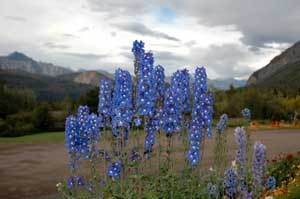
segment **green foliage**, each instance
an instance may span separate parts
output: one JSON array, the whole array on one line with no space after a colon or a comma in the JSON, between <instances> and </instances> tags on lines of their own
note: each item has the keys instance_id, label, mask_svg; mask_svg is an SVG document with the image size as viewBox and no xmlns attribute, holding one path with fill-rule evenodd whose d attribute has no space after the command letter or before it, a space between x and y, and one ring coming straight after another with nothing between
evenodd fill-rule
<instances>
[{"instance_id":1,"label":"green foliage","mask_svg":"<svg viewBox=\"0 0 300 199\"><path fill-rule=\"evenodd\" d=\"M269 165L268 172L271 175L269 176L274 176L276 179L277 184L280 185L283 183L287 183L289 179L291 179L295 178L296 173L298 170L297 165L299 165L300 163L300 156L294 156L291 154L286 155L288 156L283 156L276 159L273 159L271 164Z\"/></svg>"},{"instance_id":2,"label":"green foliage","mask_svg":"<svg viewBox=\"0 0 300 199\"><path fill-rule=\"evenodd\" d=\"M32 120L35 127L36 128L40 130L47 130L52 126L53 122L52 118L49 112L49 105L45 103L42 103L35 108L33 112L33 116Z\"/></svg>"},{"instance_id":3,"label":"green foliage","mask_svg":"<svg viewBox=\"0 0 300 199\"><path fill-rule=\"evenodd\" d=\"M36 97L40 101L56 101L63 100L67 96L68 96L74 99L78 99L80 94L85 92L92 88L92 86L85 84L80 84L73 81L73 79L69 79L63 76L55 77L46 76L44 75L27 73L23 71L12 71L0 70L0 79L5 82L6 85L17 89L28 89L32 90Z\"/></svg>"},{"instance_id":4,"label":"green foliage","mask_svg":"<svg viewBox=\"0 0 300 199\"><path fill-rule=\"evenodd\" d=\"M30 110L34 107L35 103L35 99L33 93L29 90L19 90L11 88L9 88L3 84L0 83L0 118L6 118L6 116L10 114L14 114L20 111L23 111Z\"/></svg>"},{"instance_id":5,"label":"green foliage","mask_svg":"<svg viewBox=\"0 0 300 199\"><path fill-rule=\"evenodd\" d=\"M243 88L235 89L233 88L227 91L215 91L215 117L219 116L223 113L227 113L231 117L240 117L240 110L244 107L248 107L252 112L253 119L285 120L290 121L294 120L294 115L300 113L300 99L298 91L290 92L289 93L284 90L278 89L263 88L255 87L251 87L247 88Z\"/></svg>"}]
</instances>

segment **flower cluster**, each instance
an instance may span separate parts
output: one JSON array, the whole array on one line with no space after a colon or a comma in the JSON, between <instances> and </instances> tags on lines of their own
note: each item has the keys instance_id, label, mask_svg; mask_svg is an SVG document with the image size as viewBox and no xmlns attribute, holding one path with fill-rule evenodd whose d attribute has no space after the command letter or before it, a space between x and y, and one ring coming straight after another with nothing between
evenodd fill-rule
<instances>
[{"instance_id":1,"label":"flower cluster","mask_svg":"<svg viewBox=\"0 0 300 199\"><path fill-rule=\"evenodd\" d=\"M234 197L237 193L237 188L238 184L237 175L234 170L235 169L230 168L225 171L225 173L224 182L223 182L226 195L230 198L234 198Z\"/></svg>"},{"instance_id":2,"label":"flower cluster","mask_svg":"<svg viewBox=\"0 0 300 199\"><path fill-rule=\"evenodd\" d=\"M213 114L213 96L211 92L209 92L206 96L205 100L204 111L204 116L203 116L205 123L206 130L207 132L207 136L208 138L212 138L212 130Z\"/></svg>"},{"instance_id":3,"label":"flower cluster","mask_svg":"<svg viewBox=\"0 0 300 199\"><path fill-rule=\"evenodd\" d=\"M207 185L207 189L208 195L212 198L218 198L218 193L217 186L215 184L209 183Z\"/></svg>"},{"instance_id":4,"label":"flower cluster","mask_svg":"<svg viewBox=\"0 0 300 199\"><path fill-rule=\"evenodd\" d=\"M145 45L143 41L138 41L136 39L133 43L133 46L132 51L134 54L135 58L137 58L141 57L144 53L144 45Z\"/></svg>"},{"instance_id":5,"label":"flower cluster","mask_svg":"<svg viewBox=\"0 0 300 199\"><path fill-rule=\"evenodd\" d=\"M176 94L176 95L178 98L179 107L181 112L181 113L185 113L189 112L191 107L190 102L190 77L189 73L187 69L183 69L185 70L178 70L172 75L171 84L172 88Z\"/></svg>"},{"instance_id":6,"label":"flower cluster","mask_svg":"<svg viewBox=\"0 0 300 199\"><path fill-rule=\"evenodd\" d=\"M235 130L234 137L235 135L235 141L237 145L236 157L235 159L238 166L238 173L239 177L245 177L246 173L247 154L247 139L245 130L241 127L237 127Z\"/></svg>"},{"instance_id":7,"label":"flower cluster","mask_svg":"<svg viewBox=\"0 0 300 199\"><path fill-rule=\"evenodd\" d=\"M147 133L146 138L145 136L144 150L144 154L147 154L152 152L153 144L154 146L155 142L156 132L159 130L160 126L161 118L162 114L162 110L161 109L157 109L156 114L152 117L147 120L145 124L145 129Z\"/></svg>"},{"instance_id":8,"label":"flower cluster","mask_svg":"<svg viewBox=\"0 0 300 199\"><path fill-rule=\"evenodd\" d=\"M146 53L145 53L141 60L138 71L137 78L137 96L136 103L137 111L138 115L145 116L152 116L154 113L156 98L155 83L153 65L154 61L153 54L150 52Z\"/></svg>"},{"instance_id":9,"label":"flower cluster","mask_svg":"<svg viewBox=\"0 0 300 199\"><path fill-rule=\"evenodd\" d=\"M154 82L156 93L156 99L162 99L164 95L165 89L165 79L164 68L160 65L156 65L158 66L154 67Z\"/></svg>"},{"instance_id":10,"label":"flower cluster","mask_svg":"<svg viewBox=\"0 0 300 199\"><path fill-rule=\"evenodd\" d=\"M98 111L99 115L102 115L105 120L108 120L112 115L112 95L113 87L112 82L113 81L104 79L100 81L99 86L99 96Z\"/></svg>"},{"instance_id":11,"label":"flower cluster","mask_svg":"<svg viewBox=\"0 0 300 199\"><path fill-rule=\"evenodd\" d=\"M76 186L84 186L85 182L84 184L84 180L83 177L79 176L70 176L72 177L68 178L67 183L67 187L70 189L74 188Z\"/></svg>"},{"instance_id":12,"label":"flower cluster","mask_svg":"<svg viewBox=\"0 0 300 199\"><path fill-rule=\"evenodd\" d=\"M207 77L206 72L204 67L201 68L197 68L195 72L194 93L193 103L192 118L189 131L189 140L190 148L188 152L188 159L191 166L195 166L200 161L201 157L201 153L200 151L201 147L201 143L204 138L204 130L211 130L211 126L212 120L212 106L208 107L212 101L212 96L207 97Z\"/></svg>"},{"instance_id":13,"label":"flower cluster","mask_svg":"<svg viewBox=\"0 0 300 199\"><path fill-rule=\"evenodd\" d=\"M254 184L256 188L256 191L260 191L259 190L262 186L263 178L265 169L266 161L266 146L264 145L260 142L256 142L254 145L253 161L252 165L252 169Z\"/></svg>"},{"instance_id":14,"label":"flower cluster","mask_svg":"<svg viewBox=\"0 0 300 199\"><path fill-rule=\"evenodd\" d=\"M111 178L115 180L120 178L122 169L122 163L119 159L118 161L110 163L110 165L108 167L107 171L107 175L111 177Z\"/></svg>"},{"instance_id":15,"label":"flower cluster","mask_svg":"<svg viewBox=\"0 0 300 199\"><path fill-rule=\"evenodd\" d=\"M250 109L246 108L244 108L241 112L242 115L245 119L250 120L251 118L251 113Z\"/></svg>"},{"instance_id":16,"label":"flower cluster","mask_svg":"<svg viewBox=\"0 0 300 199\"><path fill-rule=\"evenodd\" d=\"M275 189L276 185L276 181L275 177L271 176L269 176L266 181L266 184L265 185L266 189L270 190L271 189Z\"/></svg>"},{"instance_id":17,"label":"flower cluster","mask_svg":"<svg viewBox=\"0 0 300 199\"><path fill-rule=\"evenodd\" d=\"M77 121L76 117L75 117L71 115L66 118L65 130L65 134L66 146L70 154L71 153L76 153L80 146L79 137L80 139L79 131L77 130L78 128Z\"/></svg>"},{"instance_id":18,"label":"flower cluster","mask_svg":"<svg viewBox=\"0 0 300 199\"><path fill-rule=\"evenodd\" d=\"M178 101L178 96L176 96L176 92L174 92L172 85L166 90L164 98L163 110L162 121L162 128L165 132L167 136L171 136L174 132L178 132L180 130L181 118L180 109Z\"/></svg>"},{"instance_id":19,"label":"flower cluster","mask_svg":"<svg viewBox=\"0 0 300 199\"><path fill-rule=\"evenodd\" d=\"M70 154L73 153L77 153L88 159L90 154L94 148L91 148L93 144L99 140L100 136L100 127L102 124L102 120L97 115L93 114L89 114L89 108L86 106L79 106L77 116L71 116L67 117L66 122L65 130L66 140L66 145Z\"/></svg>"},{"instance_id":20,"label":"flower cluster","mask_svg":"<svg viewBox=\"0 0 300 199\"><path fill-rule=\"evenodd\" d=\"M133 114L132 106L132 79L130 73L127 71L119 69L117 69L115 73L115 84L113 100L113 109L112 124L112 128L116 129L120 127L123 128L129 128L130 126Z\"/></svg>"},{"instance_id":21,"label":"flower cluster","mask_svg":"<svg viewBox=\"0 0 300 199\"><path fill-rule=\"evenodd\" d=\"M227 114L222 114L218 123L216 127L217 131L220 133L224 132L224 130L225 130L227 126L228 118Z\"/></svg>"}]
</instances>

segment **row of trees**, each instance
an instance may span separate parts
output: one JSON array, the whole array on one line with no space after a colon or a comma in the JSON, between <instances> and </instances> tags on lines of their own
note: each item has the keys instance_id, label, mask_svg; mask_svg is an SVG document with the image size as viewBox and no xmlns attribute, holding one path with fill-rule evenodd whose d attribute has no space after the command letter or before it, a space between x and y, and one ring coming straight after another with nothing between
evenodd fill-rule
<instances>
[{"instance_id":1,"label":"row of trees","mask_svg":"<svg viewBox=\"0 0 300 199\"><path fill-rule=\"evenodd\" d=\"M18 136L26 134L48 131L60 131L64 130L65 117L76 110L79 104L87 104L92 112L96 112L98 104L98 88L92 89L86 93L82 94L78 101L67 98L60 102L43 102L37 101L32 91L28 90L19 90L7 87L0 83L0 136ZM252 111L253 119L260 120L284 120L290 122L294 122L298 120L300 116L300 93L296 90L285 90L253 87L247 88L231 88L226 91L214 90L214 116L217 120L221 114L226 113L232 118L240 117L240 110L247 106Z\"/></svg>"},{"instance_id":2,"label":"row of trees","mask_svg":"<svg viewBox=\"0 0 300 199\"><path fill-rule=\"evenodd\" d=\"M11 88L5 85L0 83L0 136L17 136L48 131L64 130L64 123L66 115L71 112L72 106L76 106L76 103L71 100L72 99L67 98L61 102L45 102L37 101L32 91L28 90L23 90Z\"/></svg>"},{"instance_id":3,"label":"row of trees","mask_svg":"<svg viewBox=\"0 0 300 199\"><path fill-rule=\"evenodd\" d=\"M254 119L266 120L276 120L295 121L299 117L298 115L300 112L300 96L296 91L287 93L283 90L267 88L250 87L248 88L242 88L236 89L232 88L227 91L215 91L215 116L221 115L223 113L227 113L231 117L239 117L240 111L243 107L247 107L252 110L252 114Z\"/></svg>"}]
</instances>

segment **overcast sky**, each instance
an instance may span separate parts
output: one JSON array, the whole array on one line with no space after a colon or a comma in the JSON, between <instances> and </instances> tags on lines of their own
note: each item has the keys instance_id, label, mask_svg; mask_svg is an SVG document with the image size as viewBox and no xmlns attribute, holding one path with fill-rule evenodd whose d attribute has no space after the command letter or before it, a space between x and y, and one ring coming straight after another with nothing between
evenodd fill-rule
<instances>
[{"instance_id":1,"label":"overcast sky","mask_svg":"<svg viewBox=\"0 0 300 199\"><path fill-rule=\"evenodd\" d=\"M146 50L153 51L155 58L155 64L162 64L169 75L179 68L187 68L192 72L196 66L206 66L209 78L225 78L229 77L246 78L255 70L265 65L276 55L300 39L300 4L298 0L253 0L249 1L233 0L175 0L171 1L149 0L42 0L0 0L0 55L5 55L13 51L20 51L35 59L75 69L100 69L113 72L118 66L133 71L133 62L131 47L134 40L143 40L146 44Z\"/></svg>"}]
</instances>

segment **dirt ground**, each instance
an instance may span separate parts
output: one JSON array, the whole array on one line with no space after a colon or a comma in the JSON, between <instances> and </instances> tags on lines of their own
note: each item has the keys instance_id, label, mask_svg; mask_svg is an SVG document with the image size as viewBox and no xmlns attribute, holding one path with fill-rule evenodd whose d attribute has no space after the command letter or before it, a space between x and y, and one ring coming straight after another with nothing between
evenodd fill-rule
<instances>
[{"instance_id":1,"label":"dirt ground","mask_svg":"<svg viewBox=\"0 0 300 199\"><path fill-rule=\"evenodd\" d=\"M63 180L68 176L67 163L67 154L63 143L31 144L24 144L0 143L0 198L6 199L47 198L56 198L56 189L55 185L59 182ZM295 153L300 150L300 129L296 129L294 130L278 130L258 131L252 133L252 141L259 140L267 146L267 154L269 159L280 153ZM204 155L203 164L207 166L212 163L213 153L213 141L206 141ZM233 136L233 131L232 128L229 132L228 141L230 159L233 159L235 147ZM174 157L176 156L176 161L183 162L183 151L176 149L177 153ZM176 140L173 145L178 146L180 142ZM164 138L160 141L165 143Z\"/></svg>"}]
</instances>

